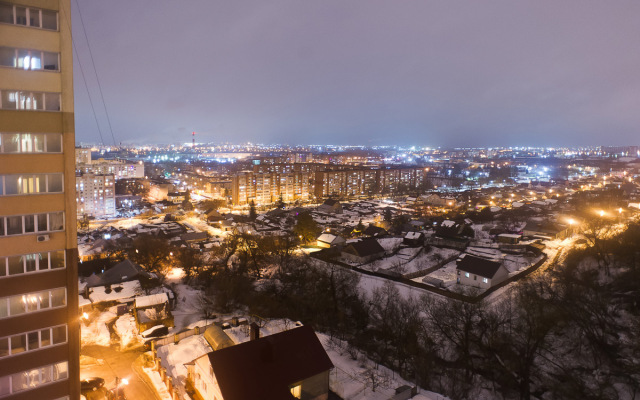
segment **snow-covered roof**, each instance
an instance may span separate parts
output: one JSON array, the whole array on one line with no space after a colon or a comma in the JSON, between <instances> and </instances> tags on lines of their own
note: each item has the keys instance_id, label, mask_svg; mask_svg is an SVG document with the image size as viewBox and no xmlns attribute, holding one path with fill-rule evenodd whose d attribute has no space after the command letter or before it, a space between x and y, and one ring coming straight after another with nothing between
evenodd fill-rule
<instances>
[{"instance_id":1,"label":"snow-covered roof","mask_svg":"<svg viewBox=\"0 0 640 400\"><path fill-rule=\"evenodd\" d=\"M505 234L501 234L497 235L500 237L511 238L519 238L522 236L519 234L509 234L503 233Z\"/></svg>"},{"instance_id":2,"label":"snow-covered roof","mask_svg":"<svg viewBox=\"0 0 640 400\"><path fill-rule=\"evenodd\" d=\"M407 233L405 236L406 239L418 239L421 237L421 233L419 232L407 232Z\"/></svg>"},{"instance_id":3,"label":"snow-covered roof","mask_svg":"<svg viewBox=\"0 0 640 400\"><path fill-rule=\"evenodd\" d=\"M452 227L456 225L455 221L449 220L444 220L441 225L445 227Z\"/></svg>"},{"instance_id":4,"label":"snow-covered roof","mask_svg":"<svg viewBox=\"0 0 640 400\"><path fill-rule=\"evenodd\" d=\"M160 304L168 303L168 298L167 294L163 292L163 293L139 297L135 298L135 308L142 308Z\"/></svg>"},{"instance_id":5,"label":"snow-covered roof","mask_svg":"<svg viewBox=\"0 0 640 400\"><path fill-rule=\"evenodd\" d=\"M323 233L323 234L319 236L317 240L326 243L332 243L336 238L336 236L329 233Z\"/></svg>"}]
</instances>

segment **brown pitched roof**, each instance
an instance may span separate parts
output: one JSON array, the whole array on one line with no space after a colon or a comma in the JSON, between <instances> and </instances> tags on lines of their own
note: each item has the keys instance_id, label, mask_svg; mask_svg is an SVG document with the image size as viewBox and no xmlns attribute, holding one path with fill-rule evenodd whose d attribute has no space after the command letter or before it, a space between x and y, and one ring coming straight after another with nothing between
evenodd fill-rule
<instances>
[{"instance_id":1,"label":"brown pitched roof","mask_svg":"<svg viewBox=\"0 0 640 400\"><path fill-rule=\"evenodd\" d=\"M254 399L277 400L293 400L289 387L293 384L312 376L331 369L333 365L312 328L307 326L300 327L212 352L208 354L209 359L212 366L224 400L239 400Z\"/></svg>"}]
</instances>

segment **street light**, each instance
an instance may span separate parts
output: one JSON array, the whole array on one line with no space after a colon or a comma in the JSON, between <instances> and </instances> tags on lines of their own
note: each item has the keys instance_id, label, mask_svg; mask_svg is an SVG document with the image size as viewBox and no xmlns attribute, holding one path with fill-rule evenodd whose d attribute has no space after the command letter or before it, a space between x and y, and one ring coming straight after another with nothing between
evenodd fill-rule
<instances>
[{"instance_id":1,"label":"street light","mask_svg":"<svg viewBox=\"0 0 640 400\"><path fill-rule=\"evenodd\" d=\"M122 399L121 394L121 386L125 386L129 384L128 378L124 378L120 379L116 375L116 383L115 390L116 400Z\"/></svg>"}]
</instances>

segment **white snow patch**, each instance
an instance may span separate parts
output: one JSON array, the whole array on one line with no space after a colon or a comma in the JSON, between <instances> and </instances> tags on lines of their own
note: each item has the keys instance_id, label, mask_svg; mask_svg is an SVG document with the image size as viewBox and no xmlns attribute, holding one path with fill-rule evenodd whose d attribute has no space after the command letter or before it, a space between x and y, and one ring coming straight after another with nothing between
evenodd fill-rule
<instances>
[{"instance_id":1,"label":"white snow patch","mask_svg":"<svg viewBox=\"0 0 640 400\"><path fill-rule=\"evenodd\" d=\"M176 344L173 343L168 345L162 346L157 349L157 353L161 360L161 365L166 368L168 374L177 379L183 383L187 375L187 369L184 364L192 361L212 351L212 349L202 335L195 335L182 340Z\"/></svg>"},{"instance_id":2,"label":"white snow patch","mask_svg":"<svg viewBox=\"0 0 640 400\"><path fill-rule=\"evenodd\" d=\"M143 371L147 374L156 390L161 400L172 400L172 397L168 391L166 386L162 380L158 372L150 368L142 367Z\"/></svg>"},{"instance_id":3,"label":"white snow patch","mask_svg":"<svg viewBox=\"0 0 640 400\"><path fill-rule=\"evenodd\" d=\"M97 318L93 319L88 326L81 324L81 339L82 345L87 345L92 344L104 346L109 346L111 341L111 336L106 324L117 317L115 313L107 310L106 312L100 313Z\"/></svg>"},{"instance_id":4,"label":"white snow patch","mask_svg":"<svg viewBox=\"0 0 640 400\"><path fill-rule=\"evenodd\" d=\"M139 338L136 333L137 329L134 318L131 314L126 314L119 317L116 321L114 327L116 332L120 338L120 344L122 350L128 346L137 344L139 342Z\"/></svg>"}]
</instances>

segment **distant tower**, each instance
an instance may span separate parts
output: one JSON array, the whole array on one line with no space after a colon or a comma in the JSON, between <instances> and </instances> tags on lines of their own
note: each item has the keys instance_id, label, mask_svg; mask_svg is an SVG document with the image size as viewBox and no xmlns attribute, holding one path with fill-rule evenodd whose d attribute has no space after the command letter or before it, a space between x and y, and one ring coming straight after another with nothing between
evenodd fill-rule
<instances>
[{"instance_id":1,"label":"distant tower","mask_svg":"<svg viewBox=\"0 0 640 400\"><path fill-rule=\"evenodd\" d=\"M192 149L195 149L195 136L196 132L192 132Z\"/></svg>"}]
</instances>

